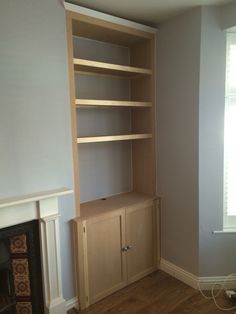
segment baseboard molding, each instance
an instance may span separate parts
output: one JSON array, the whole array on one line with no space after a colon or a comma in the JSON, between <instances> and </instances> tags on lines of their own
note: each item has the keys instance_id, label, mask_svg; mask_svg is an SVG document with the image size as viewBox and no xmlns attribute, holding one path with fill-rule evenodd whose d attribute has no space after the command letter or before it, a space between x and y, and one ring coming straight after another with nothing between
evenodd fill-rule
<instances>
[{"instance_id":1,"label":"baseboard molding","mask_svg":"<svg viewBox=\"0 0 236 314\"><path fill-rule=\"evenodd\" d=\"M165 259L161 259L160 262L160 269L165 272L179 280L190 286L195 289L198 289L198 278L194 275L175 265L170 262L166 261Z\"/></svg>"},{"instance_id":2,"label":"baseboard molding","mask_svg":"<svg viewBox=\"0 0 236 314\"><path fill-rule=\"evenodd\" d=\"M234 276L230 278L227 277L229 276L220 276L216 277L198 277L198 283L202 290L211 290L213 286L214 285L220 285L222 286L225 282L225 286L228 288L226 289L235 289L236 287L236 276ZM216 286L215 289L219 288L219 286L218 287Z\"/></svg>"},{"instance_id":3,"label":"baseboard molding","mask_svg":"<svg viewBox=\"0 0 236 314\"><path fill-rule=\"evenodd\" d=\"M79 309L79 306L78 299L79 298L75 297L71 299L66 301L66 310L68 311L73 308Z\"/></svg>"},{"instance_id":4,"label":"baseboard molding","mask_svg":"<svg viewBox=\"0 0 236 314\"><path fill-rule=\"evenodd\" d=\"M226 280L226 287L229 289L236 288L236 276L234 276L230 278L227 277L229 276L206 277L198 277L189 272L188 272L183 269L164 259L161 259L160 264L160 269L165 272L179 280L190 286L195 289L199 290L200 287L203 290L211 290L213 285L216 284L222 285Z\"/></svg>"}]
</instances>

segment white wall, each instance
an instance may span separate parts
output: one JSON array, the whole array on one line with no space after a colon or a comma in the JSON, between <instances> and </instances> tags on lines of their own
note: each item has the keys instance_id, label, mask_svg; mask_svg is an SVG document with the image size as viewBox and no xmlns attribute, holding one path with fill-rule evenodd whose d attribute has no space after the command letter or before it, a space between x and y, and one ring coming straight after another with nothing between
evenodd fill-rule
<instances>
[{"instance_id":1,"label":"white wall","mask_svg":"<svg viewBox=\"0 0 236 314\"><path fill-rule=\"evenodd\" d=\"M69 99L67 69L67 60L65 22L65 11L59 0L9 0L0 2L0 96L1 100L0 109L0 198L57 188L63 186L73 188L73 181L70 124ZM73 195L62 198L60 205L62 217L61 224L63 285L64 297L70 300L74 295L74 279L71 251L71 236L69 221L74 215Z\"/></svg>"},{"instance_id":2,"label":"white wall","mask_svg":"<svg viewBox=\"0 0 236 314\"><path fill-rule=\"evenodd\" d=\"M192 273L197 274L198 270L198 118L199 84L201 13L200 8L181 15L161 24L159 28L157 58L158 79L157 83L158 89L157 121L158 161L157 168L158 194L163 195L161 218L161 254L163 258Z\"/></svg>"}]
</instances>

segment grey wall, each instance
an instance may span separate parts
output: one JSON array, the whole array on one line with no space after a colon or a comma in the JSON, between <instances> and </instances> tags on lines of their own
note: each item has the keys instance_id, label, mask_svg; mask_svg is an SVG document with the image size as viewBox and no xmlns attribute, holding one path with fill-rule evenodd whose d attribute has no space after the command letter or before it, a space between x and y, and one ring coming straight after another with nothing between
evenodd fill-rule
<instances>
[{"instance_id":1,"label":"grey wall","mask_svg":"<svg viewBox=\"0 0 236 314\"><path fill-rule=\"evenodd\" d=\"M224 98L225 86L226 37L226 33L221 28L219 14L219 10L205 6L202 10L201 54L199 101L199 219L199 276L221 276L226 275L235 271L236 258L235 249L235 235L213 235L212 230L222 230L223 220L223 160L224 148L223 144L224 134L224 108L225 102Z\"/></svg>"},{"instance_id":2,"label":"grey wall","mask_svg":"<svg viewBox=\"0 0 236 314\"><path fill-rule=\"evenodd\" d=\"M188 12L161 25L159 39L159 77L158 139L159 143L158 176L159 186L158 191L163 197L162 222L162 257L190 272L202 276L224 276L234 272L236 263L235 246L235 235L229 234L223 234L213 235L213 231L223 229L223 167L224 107L225 70L226 48L226 34L222 27L222 22L229 27L236 26L236 19L230 21L230 9L233 10L233 4L225 7L204 7Z\"/></svg>"},{"instance_id":3,"label":"grey wall","mask_svg":"<svg viewBox=\"0 0 236 314\"><path fill-rule=\"evenodd\" d=\"M56 188L64 186L72 188L73 182L70 125L69 100L67 69L67 59L65 25L65 14L64 9L59 0L26 0L20 1L14 0L0 1L0 96L1 100L0 107L0 197L5 197L24 194ZM62 198L60 205L62 217L61 224L63 285L64 297L68 300L74 296L73 269L71 250L71 238L69 221L74 215L73 195Z\"/></svg>"},{"instance_id":4,"label":"grey wall","mask_svg":"<svg viewBox=\"0 0 236 314\"><path fill-rule=\"evenodd\" d=\"M158 89L157 131L158 141L158 163L157 167L158 193L163 196L161 226L161 254L163 258L192 273L197 274L198 268L198 114L199 82L201 15L200 9L196 9L161 24L159 28L157 57L158 79L157 83Z\"/></svg>"},{"instance_id":5,"label":"grey wall","mask_svg":"<svg viewBox=\"0 0 236 314\"><path fill-rule=\"evenodd\" d=\"M225 29L234 27L236 31L236 1L234 0L233 2L220 8L221 22L220 20L221 26L224 30Z\"/></svg>"}]
</instances>

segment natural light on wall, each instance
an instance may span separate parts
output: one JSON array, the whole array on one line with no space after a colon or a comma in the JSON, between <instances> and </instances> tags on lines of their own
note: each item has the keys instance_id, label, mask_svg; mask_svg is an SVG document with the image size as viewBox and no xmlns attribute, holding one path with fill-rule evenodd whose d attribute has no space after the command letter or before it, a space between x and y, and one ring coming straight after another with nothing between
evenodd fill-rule
<instances>
[{"instance_id":1,"label":"natural light on wall","mask_svg":"<svg viewBox=\"0 0 236 314\"><path fill-rule=\"evenodd\" d=\"M236 33L227 33L227 49L226 72L226 86L225 109L224 151L224 228L236 228Z\"/></svg>"}]
</instances>

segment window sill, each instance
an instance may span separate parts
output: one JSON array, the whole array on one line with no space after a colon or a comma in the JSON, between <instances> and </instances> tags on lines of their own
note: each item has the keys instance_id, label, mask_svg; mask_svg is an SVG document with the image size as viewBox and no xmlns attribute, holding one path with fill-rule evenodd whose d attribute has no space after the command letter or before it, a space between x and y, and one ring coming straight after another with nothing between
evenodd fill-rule
<instances>
[{"instance_id":1,"label":"window sill","mask_svg":"<svg viewBox=\"0 0 236 314\"><path fill-rule=\"evenodd\" d=\"M220 230L212 231L213 234L236 234L236 228L232 229L234 228L230 229L228 229Z\"/></svg>"}]
</instances>

